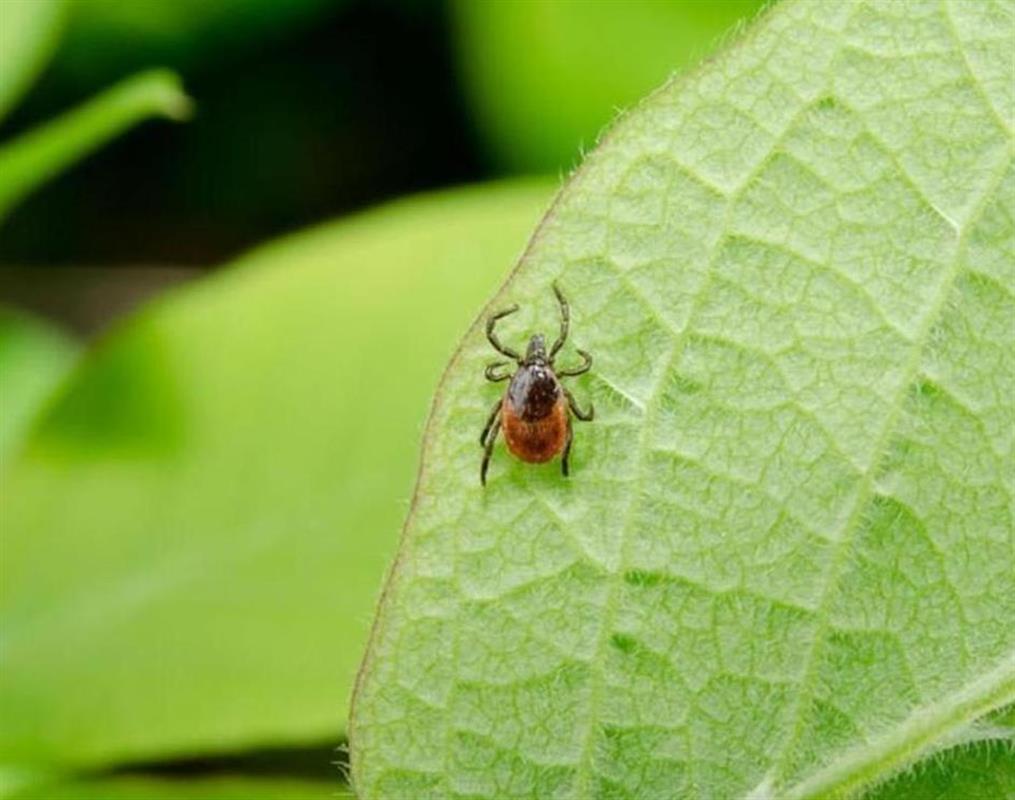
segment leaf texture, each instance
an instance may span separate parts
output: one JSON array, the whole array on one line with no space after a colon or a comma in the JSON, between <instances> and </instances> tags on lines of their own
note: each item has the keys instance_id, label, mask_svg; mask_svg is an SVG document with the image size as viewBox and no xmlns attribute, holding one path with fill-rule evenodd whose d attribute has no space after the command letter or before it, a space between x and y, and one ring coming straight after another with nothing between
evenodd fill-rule
<instances>
[{"instance_id":1,"label":"leaf texture","mask_svg":"<svg viewBox=\"0 0 1015 800\"><path fill-rule=\"evenodd\" d=\"M430 421L416 497L363 664L352 718L353 779L362 798L763 798L852 796L884 780L992 710L1015 700L1015 549L1013 545L1015 256L1013 151L1015 8L1011 2L800 2L780 3L714 61L658 91L615 127L562 193L492 310L518 301L524 307L500 329L511 342L557 325L550 283L558 279L573 302L573 342L561 355L570 364L574 344L593 352L593 372L572 384L580 402L595 401L596 422L578 426L571 476L514 461L498 446L486 490L479 487L477 435L498 389L482 382L483 366L492 356L477 323L448 369Z\"/></svg>"}]
</instances>

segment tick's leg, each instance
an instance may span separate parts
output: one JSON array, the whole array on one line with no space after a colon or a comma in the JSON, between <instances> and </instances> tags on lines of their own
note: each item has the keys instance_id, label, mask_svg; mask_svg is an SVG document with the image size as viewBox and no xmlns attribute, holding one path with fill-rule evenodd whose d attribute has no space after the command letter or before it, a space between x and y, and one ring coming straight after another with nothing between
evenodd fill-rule
<instances>
[{"instance_id":1,"label":"tick's leg","mask_svg":"<svg viewBox=\"0 0 1015 800\"><path fill-rule=\"evenodd\" d=\"M513 372L499 373L496 370L509 364L509 362L494 362L486 367L485 374L486 379L492 382L496 382L506 380L512 377Z\"/></svg>"},{"instance_id":2,"label":"tick's leg","mask_svg":"<svg viewBox=\"0 0 1015 800\"><path fill-rule=\"evenodd\" d=\"M579 420L586 421L592 421L594 417L594 406L590 403L587 412L583 412L579 407L573 395L568 389L564 388L564 392L567 398L570 410Z\"/></svg>"},{"instance_id":3,"label":"tick's leg","mask_svg":"<svg viewBox=\"0 0 1015 800\"><path fill-rule=\"evenodd\" d=\"M578 367L571 369L557 370L555 374L559 377L574 377L588 372L592 363L592 358L590 354L583 350L577 348L577 352L583 357L583 363Z\"/></svg>"},{"instance_id":4,"label":"tick's leg","mask_svg":"<svg viewBox=\"0 0 1015 800\"><path fill-rule=\"evenodd\" d=\"M481 447L485 447L487 437L496 420L501 409L502 401L498 399L492 409L481 434L479 442Z\"/></svg>"},{"instance_id":5,"label":"tick's leg","mask_svg":"<svg viewBox=\"0 0 1015 800\"><path fill-rule=\"evenodd\" d=\"M485 487L488 466L494 446L501 428L501 422L498 416L490 431L485 446L484 453L481 465L481 484Z\"/></svg>"},{"instance_id":6,"label":"tick's leg","mask_svg":"<svg viewBox=\"0 0 1015 800\"><path fill-rule=\"evenodd\" d=\"M562 473L566 478L569 474L569 455L571 450L573 439L573 432L570 420L568 418L566 438L561 461Z\"/></svg>"},{"instance_id":7,"label":"tick's leg","mask_svg":"<svg viewBox=\"0 0 1015 800\"><path fill-rule=\"evenodd\" d=\"M486 334L489 341L496 350L506 356L518 362L522 360L520 355L514 350L501 344L494 331L497 321L517 311L519 307L516 304L510 307L494 314L488 318L486 326Z\"/></svg>"},{"instance_id":8,"label":"tick's leg","mask_svg":"<svg viewBox=\"0 0 1015 800\"><path fill-rule=\"evenodd\" d=\"M564 344L568 336L570 319L569 306L562 292L557 284L553 282L553 290L558 300L560 309L561 321L560 332L549 353L549 359L552 365L554 357Z\"/></svg>"}]
</instances>

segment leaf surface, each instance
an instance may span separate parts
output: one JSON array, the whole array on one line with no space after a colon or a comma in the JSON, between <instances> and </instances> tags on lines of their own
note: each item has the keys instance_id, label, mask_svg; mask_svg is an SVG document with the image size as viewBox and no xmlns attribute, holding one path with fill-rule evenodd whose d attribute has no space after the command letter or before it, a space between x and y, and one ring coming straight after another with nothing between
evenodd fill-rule
<instances>
[{"instance_id":1,"label":"leaf surface","mask_svg":"<svg viewBox=\"0 0 1015 800\"><path fill-rule=\"evenodd\" d=\"M981 716L1015 700L1015 543L1013 539L1015 347L1015 173L1012 169L1015 49L1012 2L781 2L713 61L658 91L617 125L562 193L492 310L518 301L523 311L503 322L500 335L520 347L531 332L557 326L550 282L558 280L573 301L573 341L560 356L570 365L579 346L596 358L591 374L572 383L580 403L595 401L596 422L577 425L571 479L562 479L558 464L524 465L497 448L487 489L479 487L477 434L500 387L484 386L483 366L493 356L477 324L450 365L429 425L416 497L354 697L351 740L354 783L363 798L786 798L852 796L955 737Z\"/></svg>"},{"instance_id":2,"label":"leaf surface","mask_svg":"<svg viewBox=\"0 0 1015 800\"><path fill-rule=\"evenodd\" d=\"M543 207L551 189L543 182L484 187L414 199L280 241L142 311L86 355L1 481L3 557L0 561L0 764L28 767L96 765L288 742L340 739L355 668L365 643L369 617L411 488L420 430L441 367L475 309L501 277Z\"/></svg>"}]
</instances>

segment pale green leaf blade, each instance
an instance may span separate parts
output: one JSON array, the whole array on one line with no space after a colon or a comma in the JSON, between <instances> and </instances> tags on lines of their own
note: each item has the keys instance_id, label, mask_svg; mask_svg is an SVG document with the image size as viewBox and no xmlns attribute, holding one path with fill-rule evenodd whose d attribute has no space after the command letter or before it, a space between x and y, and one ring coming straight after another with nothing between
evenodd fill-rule
<instances>
[{"instance_id":1,"label":"pale green leaf blade","mask_svg":"<svg viewBox=\"0 0 1015 800\"><path fill-rule=\"evenodd\" d=\"M352 719L353 780L363 797L730 798L852 796L961 734L975 719L1015 699L1015 476L1015 347L1015 172L1013 168L1013 3L782 2L711 63L657 92L619 123L559 197L519 269L491 309L519 301L524 309L502 327L511 340L556 325L550 282L558 279L572 297L574 343L597 358L591 374L573 384L580 401L596 403L596 422L577 426L572 478L564 481L555 462L539 468L519 463L498 448L487 489L479 487L477 434L497 388L483 386L482 366L492 355L477 325L448 370L429 425L416 499L363 668Z\"/></svg>"},{"instance_id":2,"label":"pale green leaf blade","mask_svg":"<svg viewBox=\"0 0 1015 800\"><path fill-rule=\"evenodd\" d=\"M56 44L66 7L64 0L5 0L0 6L0 120L4 117L39 72Z\"/></svg>"},{"instance_id":3,"label":"pale green leaf blade","mask_svg":"<svg viewBox=\"0 0 1015 800\"><path fill-rule=\"evenodd\" d=\"M10 309L0 306L0 469L6 465L40 409L75 361L78 348L71 338L53 326Z\"/></svg>"},{"instance_id":4,"label":"pale green leaf blade","mask_svg":"<svg viewBox=\"0 0 1015 800\"><path fill-rule=\"evenodd\" d=\"M162 69L134 75L71 111L0 146L0 219L23 197L67 167L146 118L157 116L180 121L190 114L190 100L184 93L176 76Z\"/></svg>"},{"instance_id":5,"label":"pale green leaf blade","mask_svg":"<svg viewBox=\"0 0 1015 800\"><path fill-rule=\"evenodd\" d=\"M0 763L31 767L66 764L94 765L284 742L338 740L344 729L348 699L373 607L410 493L422 424L442 365L482 299L500 281L549 197L548 184L530 182L470 189L414 199L282 240L245 257L234 267L179 291L134 317L86 357L0 484L3 501L3 557L0 561Z\"/></svg>"}]
</instances>

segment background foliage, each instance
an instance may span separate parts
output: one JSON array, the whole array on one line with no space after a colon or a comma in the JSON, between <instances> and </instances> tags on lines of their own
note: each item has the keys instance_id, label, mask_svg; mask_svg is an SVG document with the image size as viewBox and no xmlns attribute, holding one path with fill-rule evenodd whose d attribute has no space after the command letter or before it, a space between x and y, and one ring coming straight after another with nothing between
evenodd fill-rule
<instances>
[{"instance_id":1,"label":"background foliage","mask_svg":"<svg viewBox=\"0 0 1015 800\"><path fill-rule=\"evenodd\" d=\"M405 515L428 401L456 341L518 256L554 190L617 112L707 54L730 27L753 17L761 3L615 2L438 3L429 0L149 1L7 0L0 5L0 314L0 571L0 796L26 800L334 797L344 755L346 704L384 571ZM1011 720L999 715L974 734L994 743L956 748L878 790L877 797L964 797L1010 790L1015 777L1010 750L996 742ZM987 63L1011 26L1011 4L991 3L996 40L968 53L971 64ZM927 12L911 2L900 15L914 41L928 41ZM357 214L371 204L468 180L481 186L426 195ZM595 426L578 457L589 470L608 424ZM598 403L609 395L610 344L603 374L587 383ZM593 324L583 344L605 345ZM536 177L509 183L493 181L510 173ZM186 124L141 123L152 116ZM523 476L501 459L494 468ZM596 307L581 294L581 315Z\"/></svg>"}]
</instances>

